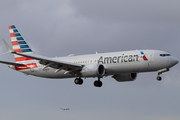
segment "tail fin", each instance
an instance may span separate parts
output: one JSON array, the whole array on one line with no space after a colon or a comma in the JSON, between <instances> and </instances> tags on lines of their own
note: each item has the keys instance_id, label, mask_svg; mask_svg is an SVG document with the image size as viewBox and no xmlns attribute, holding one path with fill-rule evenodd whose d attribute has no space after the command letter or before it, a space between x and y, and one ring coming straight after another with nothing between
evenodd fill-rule
<instances>
[{"instance_id":1,"label":"tail fin","mask_svg":"<svg viewBox=\"0 0 180 120\"><path fill-rule=\"evenodd\" d=\"M33 53L29 46L27 44L24 39L14 25L10 25L12 26L9 26L9 30L12 44L13 50L14 51L21 53ZM17 55L14 55L16 63L17 62L25 61L29 60L31 60L33 59Z\"/></svg>"}]
</instances>

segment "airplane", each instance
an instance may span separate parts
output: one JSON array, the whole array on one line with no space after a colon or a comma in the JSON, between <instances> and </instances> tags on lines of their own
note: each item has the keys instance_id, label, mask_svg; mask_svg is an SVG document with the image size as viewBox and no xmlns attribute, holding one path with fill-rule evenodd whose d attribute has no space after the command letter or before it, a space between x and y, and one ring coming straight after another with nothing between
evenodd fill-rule
<instances>
[{"instance_id":1,"label":"airplane","mask_svg":"<svg viewBox=\"0 0 180 120\"><path fill-rule=\"evenodd\" d=\"M64 108L59 108L65 111L66 109L66 111L71 109L68 108L66 107Z\"/></svg>"},{"instance_id":2,"label":"airplane","mask_svg":"<svg viewBox=\"0 0 180 120\"><path fill-rule=\"evenodd\" d=\"M161 81L161 74L170 70L170 68L177 64L179 62L178 59L172 56L168 53L160 50L139 50L123 51L117 52L101 53L82 55L77 56L73 54L69 55L66 57L61 57L51 58L34 54L32 50L21 35L14 24L9 26L10 38L11 36L12 49L4 39L3 40L8 50L8 53L14 54L15 62L0 61L0 63L7 64L9 68L23 73L27 75L31 75L39 77L48 78L62 79L67 78L75 78L74 83L78 85L83 85L83 79L90 78L90 77L97 78L94 82L94 87L101 87L102 83L101 79L108 76L112 76L115 80L119 82L123 82L134 81L137 77L138 73L145 72L152 72L156 71L158 73L157 78L158 81Z\"/></svg>"}]
</instances>

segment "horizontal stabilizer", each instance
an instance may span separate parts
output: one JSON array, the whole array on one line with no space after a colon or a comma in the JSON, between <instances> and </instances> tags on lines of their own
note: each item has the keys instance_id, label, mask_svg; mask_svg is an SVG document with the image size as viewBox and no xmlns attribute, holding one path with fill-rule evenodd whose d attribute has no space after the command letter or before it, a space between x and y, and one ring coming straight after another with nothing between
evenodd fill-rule
<instances>
[{"instance_id":1,"label":"horizontal stabilizer","mask_svg":"<svg viewBox=\"0 0 180 120\"><path fill-rule=\"evenodd\" d=\"M0 63L7 64L8 65L19 66L23 66L24 64L15 63L11 62L4 61L0 61Z\"/></svg>"},{"instance_id":2,"label":"horizontal stabilizer","mask_svg":"<svg viewBox=\"0 0 180 120\"><path fill-rule=\"evenodd\" d=\"M6 41L3 39L3 41L5 44L8 50L8 52L13 52L13 51Z\"/></svg>"}]
</instances>

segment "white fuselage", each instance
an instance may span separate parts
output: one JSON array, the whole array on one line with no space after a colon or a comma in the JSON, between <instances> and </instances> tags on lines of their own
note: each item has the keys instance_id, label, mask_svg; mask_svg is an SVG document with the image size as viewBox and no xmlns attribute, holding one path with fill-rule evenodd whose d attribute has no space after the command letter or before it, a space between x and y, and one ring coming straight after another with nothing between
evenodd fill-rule
<instances>
[{"instance_id":1,"label":"white fuselage","mask_svg":"<svg viewBox=\"0 0 180 120\"><path fill-rule=\"evenodd\" d=\"M93 64L102 64L105 68L105 74L104 76L112 75L124 73L131 73L148 72L157 71L165 68L169 68L173 66L178 63L178 60L167 53L163 51L155 50L136 50L134 51L127 51L117 52L105 53L95 54L83 55L67 57L63 57L53 58L53 59L72 63L84 65L85 66ZM34 60L30 60L32 61L20 62L24 64L36 63L36 67L34 67L26 69L16 69L13 65L8 66L10 67L24 73L28 75L32 75L40 77L51 78L66 78L75 77L69 74L65 74L66 70L60 70L59 72L55 72L56 69L49 67L45 67L38 62L40 61Z\"/></svg>"}]
</instances>

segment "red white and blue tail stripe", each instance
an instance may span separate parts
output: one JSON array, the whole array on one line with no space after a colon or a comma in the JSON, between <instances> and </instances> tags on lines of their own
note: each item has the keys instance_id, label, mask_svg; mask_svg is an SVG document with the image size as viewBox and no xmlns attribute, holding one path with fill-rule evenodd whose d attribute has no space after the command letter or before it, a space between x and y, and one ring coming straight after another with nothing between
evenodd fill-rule
<instances>
[{"instance_id":1,"label":"red white and blue tail stripe","mask_svg":"<svg viewBox=\"0 0 180 120\"><path fill-rule=\"evenodd\" d=\"M32 53L32 51L29 46L28 46L26 42L19 32L16 28L15 25L11 25L10 27L9 25L9 30L12 44L13 50L14 51L21 53ZM15 56L15 61L18 62L24 61L33 60L33 59L17 55L13 55Z\"/></svg>"}]
</instances>

